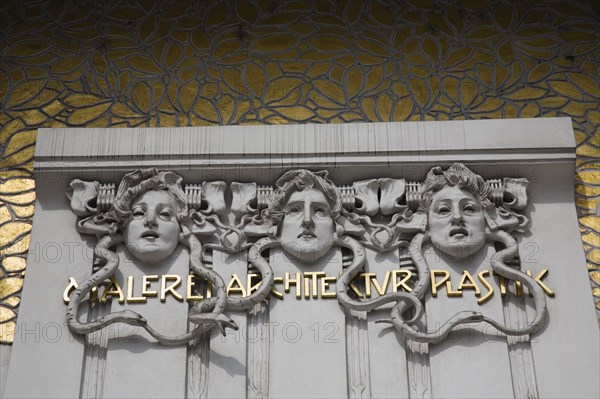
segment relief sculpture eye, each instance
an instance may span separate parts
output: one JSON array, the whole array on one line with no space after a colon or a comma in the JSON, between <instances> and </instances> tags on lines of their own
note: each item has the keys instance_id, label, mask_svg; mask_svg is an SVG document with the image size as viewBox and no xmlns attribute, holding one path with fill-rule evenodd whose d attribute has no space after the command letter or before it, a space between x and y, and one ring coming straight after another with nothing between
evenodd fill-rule
<instances>
[{"instance_id":1,"label":"relief sculpture eye","mask_svg":"<svg viewBox=\"0 0 600 399\"><path fill-rule=\"evenodd\" d=\"M302 212L300 208L296 206L292 206L288 208L286 208L285 213L286 215L290 215L291 216L300 214Z\"/></svg>"}]
</instances>

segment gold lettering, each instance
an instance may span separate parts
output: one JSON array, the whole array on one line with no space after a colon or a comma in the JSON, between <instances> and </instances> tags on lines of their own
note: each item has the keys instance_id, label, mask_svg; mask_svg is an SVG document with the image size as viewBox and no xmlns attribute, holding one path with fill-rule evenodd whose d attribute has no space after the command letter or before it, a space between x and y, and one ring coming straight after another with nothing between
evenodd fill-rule
<instances>
[{"instance_id":1,"label":"gold lettering","mask_svg":"<svg viewBox=\"0 0 600 399\"><path fill-rule=\"evenodd\" d=\"M186 297L187 301L198 301L203 299L202 295L193 295L195 284L194 276L195 275L191 274L187 276L187 280Z\"/></svg>"},{"instance_id":2,"label":"gold lettering","mask_svg":"<svg viewBox=\"0 0 600 399\"><path fill-rule=\"evenodd\" d=\"M493 274L499 276L499 283L501 295L501 297L503 297L505 296L507 291L506 286L506 281L504 277L499 275L496 273Z\"/></svg>"},{"instance_id":3,"label":"gold lettering","mask_svg":"<svg viewBox=\"0 0 600 399\"><path fill-rule=\"evenodd\" d=\"M118 282L113 275L110 278L110 282L108 286L104 292L101 298L101 302L104 303L107 301L107 297L110 295L112 296L117 295L119 299L118 300L120 304L124 303L125 299L124 295L120 286Z\"/></svg>"},{"instance_id":4,"label":"gold lettering","mask_svg":"<svg viewBox=\"0 0 600 399\"><path fill-rule=\"evenodd\" d=\"M351 282L349 285L350 288L356 293L359 298L363 298L364 296L360 291L355 285L355 282Z\"/></svg>"},{"instance_id":5,"label":"gold lettering","mask_svg":"<svg viewBox=\"0 0 600 399\"><path fill-rule=\"evenodd\" d=\"M473 277L468 271L464 270L459 283L457 290L462 292L465 289L472 289L476 292L475 293L476 296L480 296L481 292L475 281Z\"/></svg>"},{"instance_id":6,"label":"gold lettering","mask_svg":"<svg viewBox=\"0 0 600 399\"><path fill-rule=\"evenodd\" d=\"M78 285L74 277L69 277L69 284L66 288L63 293L63 300L67 305L70 301L70 297L71 291L78 289Z\"/></svg>"},{"instance_id":7,"label":"gold lettering","mask_svg":"<svg viewBox=\"0 0 600 399\"><path fill-rule=\"evenodd\" d=\"M367 298L371 298L371 279L375 277L376 277L376 273L368 272L363 272L365 273L360 273L359 277L360 276L364 278L365 290L365 294Z\"/></svg>"},{"instance_id":8,"label":"gold lettering","mask_svg":"<svg viewBox=\"0 0 600 399\"><path fill-rule=\"evenodd\" d=\"M322 277L320 281L321 283L321 297L324 298L336 298L336 292L327 292L328 288L329 288L329 284L335 283L337 279L334 275L330 277Z\"/></svg>"},{"instance_id":9,"label":"gold lettering","mask_svg":"<svg viewBox=\"0 0 600 399\"><path fill-rule=\"evenodd\" d=\"M276 297L279 299L283 299L283 293L280 292L275 289L275 284L281 283L283 282L283 278L281 277L274 277L274 283L271 289L271 293Z\"/></svg>"},{"instance_id":10,"label":"gold lettering","mask_svg":"<svg viewBox=\"0 0 600 399\"><path fill-rule=\"evenodd\" d=\"M134 276L130 276L128 277L127 288L127 302L130 303L144 303L146 302L146 298L142 296L143 297L137 297L133 296L134 286Z\"/></svg>"},{"instance_id":11,"label":"gold lettering","mask_svg":"<svg viewBox=\"0 0 600 399\"><path fill-rule=\"evenodd\" d=\"M161 302L166 302L166 293L171 293L171 295L179 301L183 301L183 297L175 290L181 283L181 277L178 275L163 275L161 280L161 284L160 297ZM173 283L167 286L167 280L174 280Z\"/></svg>"},{"instance_id":12,"label":"gold lettering","mask_svg":"<svg viewBox=\"0 0 600 399\"><path fill-rule=\"evenodd\" d=\"M515 279L516 296L522 296L523 292L523 290L522 283L520 281L516 281Z\"/></svg>"},{"instance_id":13,"label":"gold lettering","mask_svg":"<svg viewBox=\"0 0 600 399\"><path fill-rule=\"evenodd\" d=\"M227 294L229 295L233 293L236 293L241 294L242 297L246 297L246 290L244 287L237 274L232 274L232 278L229 283L227 287ZM237 283L237 287L235 286Z\"/></svg>"},{"instance_id":14,"label":"gold lettering","mask_svg":"<svg viewBox=\"0 0 600 399\"><path fill-rule=\"evenodd\" d=\"M149 297L158 295L158 292L149 290L152 281L158 281L160 276L156 275L144 275L142 281L142 296Z\"/></svg>"},{"instance_id":15,"label":"gold lettering","mask_svg":"<svg viewBox=\"0 0 600 399\"><path fill-rule=\"evenodd\" d=\"M387 271L384 278L383 284L381 287L379 284L376 276L371 280L375 288L379 295L384 295L387 289L389 282L390 277L391 275L391 271Z\"/></svg>"},{"instance_id":16,"label":"gold lettering","mask_svg":"<svg viewBox=\"0 0 600 399\"><path fill-rule=\"evenodd\" d=\"M490 274L489 270L482 270L478 275L478 277L480 281L485 287L488 291L485 295L478 300L478 304L482 304L486 302L493 294L493 288L491 284L489 283L485 277L490 275Z\"/></svg>"},{"instance_id":17,"label":"gold lettering","mask_svg":"<svg viewBox=\"0 0 600 399\"><path fill-rule=\"evenodd\" d=\"M535 278L535 280L541 287L546 294L551 297L554 297L555 295L554 291L544 283L541 281L548 272L548 269L542 269Z\"/></svg>"},{"instance_id":18,"label":"gold lettering","mask_svg":"<svg viewBox=\"0 0 600 399\"><path fill-rule=\"evenodd\" d=\"M289 272L285 272L284 277L283 284L284 282L284 291L287 293L291 292L290 291L290 286L292 283L295 287L296 291L296 298L299 299L301 298L301 293L300 288L299 286L301 282L300 277L300 273L295 273L296 278L294 279L290 279L290 274Z\"/></svg>"},{"instance_id":19,"label":"gold lettering","mask_svg":"<svg viewBox=\"0 0 600 399\"><path fill-rule=\"evenodd\" d=\"M318 288L319 277L322 277L327 275L323 272L306 272L304 273L305 281L305 297L308 290L308 285L309 280L312 284L310 286L313 299L314 298L318 298L319 291Z\"/></svg>"},{"instance_id":20,"label":"gold lettering","mask_svg":"<svg viewBox=\"0 0 600 399\"><path fill-rule=\"evenodd\" d=\"M437 297L438 289L441 286L448 281L450 277L450 273L448 271L444 270L430 270L431 284L431 293L433 297ZM442 280L438 282L436 277L439 275L443 276Z\"/></svg>"},{"instance_id":21,"label":"gold lettering","mask_svg":"<svg viewBox=\"0 0 600 399\"><path fill-rule=\"evenodd\" d=\"M392 287L392 292L397 292L399 287L402 287L403 290L407 292L411 292L413 290L407 284L406 286L406 282L408 282L412 276L412 272L409 270L402 269L400 270L393 270L393 279L394 283ZM398 280L398 275L399 275L404 273L404 277L399 281Z\"/></svg>"},{"instance_id":22,"label":"gold lettering","mask_svg":"<svg viewBox=\"0 0 600 399\"><path fill-rule=\"evenodd\" d=\"M247 295L250 295L258 289L262 283L263 282L259 280L259 282L253 285L253 279L257 278L260 276L258 274L254 274L251 273L247 274L246 282L247 290L246 289Z\"/></svg>"}]
</instances>

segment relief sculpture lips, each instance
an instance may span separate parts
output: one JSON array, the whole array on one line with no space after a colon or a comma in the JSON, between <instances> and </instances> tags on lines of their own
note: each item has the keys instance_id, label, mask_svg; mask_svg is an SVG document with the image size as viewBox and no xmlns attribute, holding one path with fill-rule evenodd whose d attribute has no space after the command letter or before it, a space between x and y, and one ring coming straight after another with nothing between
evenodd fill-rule
<instances>
[{"instance_id":1,"label":"relief sculpture lips","mask_svg":"<svg viewBox=\"0 0 600 399\"><path fill-rule=\"evenodd\" d=\"M316 238L316 235L314 233L307 231L303 231L296 237L301 238Z\"/></svg>"},{"instance_id":2,"label":"relief sculpture lips","mask_svg":"<svg viewBox=\"0 0 600 399\"><path fill-rule=\"evenodd\" d=\"M152 238L157 239L159 236L158 232L157 232L153 230L147 230L149 231L144 231L141 235L142 238Z\"/></svg>"},{"instance_id":3,"label":"relief sculpture lips","mask_svg":"<svg viewBox=\"0 0 600 399\"><path fill-rule=\"evenodd\" d=\"M449 235L452 237L459 235L461 235L467 237L469 234L468 230L466 228L462 227L458 227L450 230Z\"/></svg>"}]
</instances>

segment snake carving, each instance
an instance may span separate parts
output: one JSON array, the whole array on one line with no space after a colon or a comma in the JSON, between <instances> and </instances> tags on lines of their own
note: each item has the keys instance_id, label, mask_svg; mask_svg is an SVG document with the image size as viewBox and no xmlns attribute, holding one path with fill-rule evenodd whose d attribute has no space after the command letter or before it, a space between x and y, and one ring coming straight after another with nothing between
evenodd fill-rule
<instances>
[{"instance_id":1,"label":"snake carving","mask_svg":"<svg viewBox=\"0 0 600 399\"><path fill-rule=\"evenodd\" d=\"M342 196L325 171L317 172L301 169L288 171L278 181L264 211L245 206L253 216L242 215L240 224L235 227L227 225L208 210L188 209L188 200L181 187L181 177L171 172L162 172L152 169L135 171L125 176L114 198L102 191L102 185L75 180L71 185L82 194L69 196L74 213L84 218L78 222L79 232L98 235L99 240L94 250L96 263L102 265L74 291L67 309L67 321L70 329L77 334L88 334L116 323L141 327L160 343L166 345L182 345L215 328L224 334L227 328L238 330L237 325L225 312L248 310L268 298L274 283L273 270L262 254L267 250L279 247L302 262L312 262L327 253L332 246L352 251L352 260L339 276L336 287L337 299L344 308L357 311L370 311L392 302L391 319L378 321L390 324L403 336L414 341L432 344L440 343L455 329L464 324L485 322L507 336L534 334L540 330L547 316L544 292L532 277L506 264L518 256L518 244L509 232L524 225L527 219L499 204L503 196L493 192L487 182L461 164L455 164L444 171L438 167L431 169L416 195L411 196L412 207L395 203L387 207L385 215L391 215L391 209L399 210L387 225L373 222L371 218L377 211L372 204L365 208L369 215L360 215L362 209L342 208ZM166 258L179 242L189 249L189 271L212 285L212 297L202 299L189 308L188 320L196 326L186 334L169 336L160 333L150 326L144 316L130 310L117 311L89 322L79 321L78 314L81 303L91 291L111 278L119 266L119 256L110 248L123 243L138 260L152 262ZM449 318L435 331L420 331L417 325L426 315L424 300L431 284L429 267L423 255L423 245L430 242L434 248L458 259L479 250L486 241L497 242L505 248L492 255L491 266L496 275L522 283L534 298L535 317L523 327L511 328L476 311L461 311ZM365 246L384 253L406 247L419 276L411 292L392 292L367 300L354 299L349 293L350 284L366 266ZM233 254L248 249L248 261L261 277L261 281L248 296L228 298L226 285L221 275L203 263L203 250L216 248ZM196 192L193 203L196 209L203 199ZM247 239L246 233L259 237L255 242ZM365 236L357 226L362 226L371 232ZM212 237L212 241L198 238L203 234ZM513 203L522 206L526 201L521 198ZM177 235L177 242L164 240ZM163 244L145 246L146 241ZM140 197L145 199L140 209Z\"/></svg>"},{"instance_id":2,"label":"snake carving","mask_svg":"<svg viewBox=\"0 0 600 399\"><path fill-rule=\"evenodd\" d=\"M67 323L72 332L85 335L117 323L141 327L163 345L180 345L189 342L214 327L225 333L225 328L237 329L237 325L224 314L228 301L225 284L221 276L201 263L202 243L193 233L196 210L187 211L187 198L181 187L181 177L171 172L160 172L154 169L134 171L125 176L108 211L103 213L97 211L95 216L86 218L78 223L79 232L101 236L94 250L97 262L104 265L81 284L71 295L67 311ZM212 284L215 294L206 304L201 303L192 310L200 308L200 312L190 312L189 319L198 326L188 333L173 337L162 334L151 327L143 316L130 310L118 311L89 322L80 322L78 315L80 304L93 288L98 286L114 275L119 265L119 256L109 248L125 241L133 256L143 261L155 259L159 261L170 255L177 244L177 236L190 250L190 272ZM98 183L92 186L93 190L85 182L77 181L77 185L85 195L85 201L77 200L75 193L71 192L72 203L84 204L85 210L76 214L84 217L95 194L101 203L102 193L97 192ZM257 301L256 297L266 296L265 291L274 277L264 269L265 287L250 298L245 298L245 302Z\"/></svg>"}]
</instances>

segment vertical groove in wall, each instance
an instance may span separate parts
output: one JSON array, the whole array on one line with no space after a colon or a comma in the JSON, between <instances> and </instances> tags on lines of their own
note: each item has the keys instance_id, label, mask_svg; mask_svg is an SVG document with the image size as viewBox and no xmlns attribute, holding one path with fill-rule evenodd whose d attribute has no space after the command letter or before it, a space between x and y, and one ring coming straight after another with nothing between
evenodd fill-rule
<instances>
[{"instance_id":1,"label":"vertical groove in wall","mask_svg":"<svg viewBox=\"0 0 600 399\"><path fill-rule=\"evenodd\" d=\"M258 399L268 398L269 392L269 367L270 345L269 306L268 301L263 301L252 308L249 315L247 328L252 327L257 335L250 337L249 333L246 334L247 340L247 398Z\"/></svg>"},{"instance_id":2,"label":"vertical groove in wall","mask_svg":"<svg viewBox=\"0 0 600 399\"><path fill-rule=\"evenodd\" d=\"M348 398L371 398L371 384L370 377L368 331L367 312L350 310L346 309L346 333L345 337L346 341L346 357L348 388Z\"/></svg>"}]
</instances>

